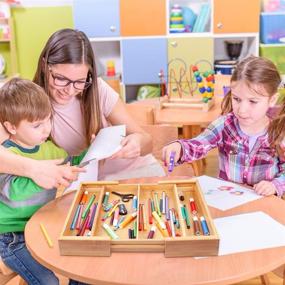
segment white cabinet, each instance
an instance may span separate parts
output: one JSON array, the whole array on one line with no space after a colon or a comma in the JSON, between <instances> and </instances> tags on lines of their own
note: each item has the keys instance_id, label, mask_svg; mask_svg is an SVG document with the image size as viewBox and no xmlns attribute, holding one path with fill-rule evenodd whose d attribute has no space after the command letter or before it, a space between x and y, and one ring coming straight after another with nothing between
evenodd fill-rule
<instances>
[{"instance_id":1,"label":"white cabinet","mask_svg":"<svg viewBox=\"0 0 285 285\"><path fill-rule=\"evenodd\" d=\"M90 39L95 52L99 73L106 74L106 60L114 60L116 72L121 74L121 84L126 93L125 96L127 101L135 98L135 94L139 85L156 84L160 83L158 73L162 70L167 75L170 64L177 60L183 61L189 70L190 66L198 62L209 62L213 65L214 61L228 58L225 46L225 41L243 41L243 46L240 58L246 57L250 54L258 55L259 37L259 0L133 0L75 0L74 11L75 27L86 32ZM200 24L200 32L170 33L171 26L170 21L173 4L178 4L186 10L184 18L191 23L191 16L199 15L204 8L205 21ZM179 65L174 65L174 72L179 75ZM209 69L209 65L202 65L201 68ZM109 30L111 26L115 27L114 31ZM83 6L82 1L89 4ZM167 81L171 77L166 76Z\"/></svg>"}]
</instances>

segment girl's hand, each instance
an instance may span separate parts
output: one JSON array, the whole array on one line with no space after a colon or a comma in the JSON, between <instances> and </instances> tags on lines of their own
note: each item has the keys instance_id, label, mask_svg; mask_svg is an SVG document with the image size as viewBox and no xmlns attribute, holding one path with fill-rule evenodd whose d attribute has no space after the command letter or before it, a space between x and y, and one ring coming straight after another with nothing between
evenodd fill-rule
<instances>
[{"instance_id":1,"label":"girl's hand","mask_svg":"<svg viewBox=\"0 0 285 285\"><path fill-rule=\"evenodd\" d=\"M180 158L182 154L182 147L180 143L179 142L175 142L165 146L162 150L162 159L164 162L165 166L169 165L170 160L170 156L171 152L175 152L174 161L174 163L175 165Z\"/></svg>"},{"instance_id":2,"label":"girl's hand","mask_svg":"<svg viewBox=\"0 0 285 285\"><path fill-rule=\"evenodd\" d=\"M131 134L125 137L121 142L122 147L118 152L111 156L111 159L118 158L135 158L141 155L141 135L137 133L134 134Z\"/></svg>"},{"instance_id":3,"label":"girl's hand","mask_svg":"<svg viewBox=\"0 0 285 285\"><path fill-rule=\"evenodd\" d=\"M268 196L276 194L277 192L275 185L272 182L268 181L260 181L260 182L254 185L253 188L256 193L263 196Z\"/></svg>"},{"instance_id":4,"label":"girl's hand","mask_svg":"<svg viewBox=\"0 0 285 285\"><path fill-rule=\"evenodd\" d=\"M26 175L29 177L36 183L40 186L46 189L50 189L55 187L57 188L61 185L65 187L69 186L70 182L76 180L79 172L84 172L85 170L76 166L71 166L68 164L64 165L60 165L63 161L63 159L59 159L55 160L45 160L33 161L30 165L29 175Z\"/></svg>"}]
</instances>

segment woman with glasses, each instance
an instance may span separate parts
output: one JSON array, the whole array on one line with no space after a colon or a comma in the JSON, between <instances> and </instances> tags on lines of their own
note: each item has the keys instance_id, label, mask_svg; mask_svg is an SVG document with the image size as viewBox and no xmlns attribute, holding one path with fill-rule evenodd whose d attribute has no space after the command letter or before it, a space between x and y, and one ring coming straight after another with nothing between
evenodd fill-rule
<instances>
[{"instance_id":1,"label":"woman with glasses","mask_svg":"<svg viewBox=\"0 0 285 285\"><path fill-rule=\"evenodd\" d=\"M152 155L148 154L151 150L151 137L138 126L127 113L123 104L119 98L118 94L101 79L97 78L95 66L95 60L91 44L86 35L82 32L71 29L64 29L56 32L49 38L40 56L34 82L44 88L51 101L53 109L52 130L51 136L54 141L72 155L76 155L88 146L93 135L97 134L100 129L109 125L126 125L127 135L122 142L122 149L111 158L99 166L99 179L111 180L147 176L164 176L164 171ZM29 177L42 187L47 188L57 187L61 184L67 186L81 168L59 165L62 160L46 161L34 161L30 159L14 155L0 146L0 155L1 159L0 172ZM6 139L3 130L0 125L0 141Z\"/></svg>"},{"instance_id":2,"label":"woman with glasses","mask_svg":"<svg viewBox=\"0 0 285 285\"><path fill-rule=\"evenodd\" d=\"M98 180L115 180L129 178L151 176L164 176L164 171L160 165L150 153L152 149L152 141L150 135L144 132L133 120L128 114L123 103L116 92L106 83L96 75L95 59L90 41L83 32L71 29L64 29L56 32L49 39L40 56L34 82L43 87L50 98L53 109L53 126L51 135L56 144L63 148L71 155L79 154L89 145L93 135L97 134L100 129L112 125L126 125L127 135L122 141L122 149L99 166Z\"/></svg>"},{"instance_id":3,"label":"woman with glasses","mask_svg":"<svg viewBox=\"0 0 285 285\"><path fill-rule=\"evenodd\" d=\"M52 129L51 136L53 141L59 146L63 148L71 155L78 154L88 146L93 136L97 134L100 129L109 125L126 125L127 135L122 142L122 148L109 160L99 167L99 179L118 179L147 176L155 176L164 175L164 171L151 155L147 155L151 150L151 137L138 126L127 113L117 93L102 80L97 78L94 55L90 42L84 33L70 29L64 29L56 32L50 37L40 56L34 82L43 87L50 99L52 106ZM0 148L0 155L1 159L0 172L9 173L32 178L36 183L45 188L57 186L61 183L65 185L72 176L72 170L78 171L78 169L62 168L56 165L59 161L41 162L14 155ZM31 175L26 169L27 165L32 169L38 168ZM49 178L45 180L41 178L41 174L47 174ZM82 284L76 281L71 281L70 284Z\"/></svg>"}]
</instances>

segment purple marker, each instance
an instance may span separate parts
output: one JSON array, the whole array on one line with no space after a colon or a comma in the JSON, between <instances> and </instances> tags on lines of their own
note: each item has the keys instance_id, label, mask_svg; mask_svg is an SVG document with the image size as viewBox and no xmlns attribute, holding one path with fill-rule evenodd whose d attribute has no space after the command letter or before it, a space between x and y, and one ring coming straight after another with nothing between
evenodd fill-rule
<instances>
[{"instance_id":1,"label":"purple marker","mask_svg":"<svg viewBox=\"0 0 285 285\"><path fill-rule=\"evenodd\" d=\"M174 163L175 155L175 151L172 151L170 154L170 158L168 168L168 172L172 172L174 168Z\"/></svg>"},{"instance_id":2,"label":"purple marker","mask_svg":"<svg viewBox=\"0 0 285 285\"><path fill-rule=\"evenodd\" d=\"M170 220L169 205L169 199L167 195L166 194L165 201L165 214L166 220Z\"/></svg>"}]
</instances>

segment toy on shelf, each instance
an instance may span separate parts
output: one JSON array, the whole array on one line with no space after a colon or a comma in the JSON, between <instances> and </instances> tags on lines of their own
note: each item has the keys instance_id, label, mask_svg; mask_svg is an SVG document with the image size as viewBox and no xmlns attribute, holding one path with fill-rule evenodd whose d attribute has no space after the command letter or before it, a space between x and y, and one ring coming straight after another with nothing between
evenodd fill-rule
<instances>
[{"instance_id":1,"label":"toy on shelf","mask_svg":"<svg viewBox=\"0 0 285 285\"><path fill-rule=\"evenodd\" d=\"M202 100L204 103L208 103L208 101L212 100L214 93L214 82L215 84L214 70L207 71L202 74L200 73L197 66L193 66L192 69L193 72L197 83L198 85L199 91L202 95ZM204 77L204 81L203 79Z\"/></svg>"},{"instance_id":2,"label":"toy on shelf","mask_svg":"<svg viewBox=\"0 0 285 285\"><path fill-rule=\"evenodd\" d=\"M185 26L184 26L182 9L180 5L176 4L174 4L171 9L170 12L170 33L180 33L185 31Z\"/></svg>"},{"instance_id":3,"label":"toy on shelf","mask_svg":"<svg viewBox=\"0 0 285 285\"><path fill-rule=\"evenodd\" d=\"M262 7L263 5L263 11L266 12L284 12L285 10L285 0L263 0Z\"/></svg>"},{"instance_id":4,"label":"toy on shelf","mask_svg":"<svg viewBox=\"0 0 285 285\"><path fill-rule=\"evenodd\" d=\"M21 1L13 0L5 0L7 1L3 1L11 5L20 5L21 3Z\"/></svg>"},{"instance_id":5,"label":"toy on shelf","mask_svg":"<svg viewBox=\"0 0 285 285\"><path fill-rule=\"evenodd\" d=\"M14 7L18 3L14 1L2 1L4 0L0 1L0 42L5 43L7 47L9 60L8 61L5 54L5 58L7 61L7 76L17 75L17 69L18 71L17 64L17 56L15 39L14 26L13 16L11 12L11 7L13 6ZM3 76L3 72L2 72L1 76L2 78ZM4 77L6 76L5 74Z\"/></svg>"},{"instance_id":6,"label":"toy on shelf","mask_svg":"<svg viewBox=\"0 0 285 285\"><path fill-rule=\"evenodd\" d=\"M159 74L158 73L160 80L160 94L162 98L164 96L167 95L167 89L166 82L164 77L164 73L162 69Z\"/></svg>"},{"instance_id":7,"label":"toy on shelf","mask_svg":"<svg viewBox=\"0 0 285 285\"><path fill-rule=\"evenodd\" d=\"M116 72L115 74L115 66L114 61L110 60L108 61L107 62L107 76L115 76Z\"/></svg>"},{"instance_id":8,"label":"toy on shelf","mask_svg":"<svg viewBox=\"0 0 285 285\"><path fill-rule=\"evenodd\" d=\"M228 57L228 58L223 59L215 60L214 65L215 73L218 74L224 74L231 75L236 67L237 64L243 48L243 41L239 40L232 40L230 41L224 41L226 53Z\"/></svg>"},{"instance_id":9,"label":"toy on shelf","mask_svg":"<svg viewBox=\"0 0 285 285\"><path fill-rule=\"evenodd\" d=\"M119 94L121 94L121 88L120 81L121 77L120 73L116 73L115 62L114 60L108 60L106 63L106 73L101 75L102 79L106 82L107 82L109 86L110 86Z\"/></svg>"},{"instance_id":10,"label":"toy on shelf","mask_svg":"<svg viewBox=\"0 0 285 285\"><path fill-rule=\"evenodd\" d=\"M196 20L197 16L193 11L191 8L187 7L183 7L182 9L183 21L185 28L185 32L192 32L193 30L194 24Z\"/></svg>"},{"instance_id":11,"label":"toy on shelf","mask_svg":"<svg viewBox=\"0 0 285 285\"><path fill-rule=\"evenodd\" d=\"M0 1L0 40L9 40L10 38L10 34L9 19L11 16L10 7L8 3Z\"/></svg>"},{"instance_id":12,"label":"toy on shelf","mask_svg":"<svg viewBox=\"0 0 285 285\"><path fill-rule=\"evenodd\" d=\"M175 68L170 68L171 61L168 66L169 67L168 86L168 96L161 97L160 102L160 108L172 107L175 108L191 108L200 109L207 112L214 104L214 89L215 79L211 64L210 65L211 67L209 71L205 71L201 73L198 68L198 64L208 64L208 62L202 60L193 65L187 68L185 63L181 60L180 61L185 65L180 67L178 77L175 72ZM174 93L178 94L178 97L176 94L176 97Z\"/></svg>"}]
</instances>

